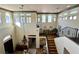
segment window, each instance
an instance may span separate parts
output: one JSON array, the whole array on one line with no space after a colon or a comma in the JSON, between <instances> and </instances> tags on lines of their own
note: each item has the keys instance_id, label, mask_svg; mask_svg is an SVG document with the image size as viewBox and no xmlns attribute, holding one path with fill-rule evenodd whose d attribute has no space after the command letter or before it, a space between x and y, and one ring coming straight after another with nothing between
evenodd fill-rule
<instances>
[{"instance_id":1,"label":"window","mask_svg":"<svg viewBox=\"0 0 79 59\"><path fill-rule=\"evenodd\" d=\"M62 20L62 17L59 17L59 20Z\"/></svg>"},{"instance_id":2,"label":"window","mask_svg":"<svg viewBox=\"0 0 79 59\"><path fill-rule=\"evenodd\" d=\"M38 15L37 23L38 22L39 24L40 20L40 15Z\"/></svg>"},{"instance_id":3,"label":"window","mask_svg":"<svg viewBox=\"0 0 79 59\"><path fill-rule=\"evenodd\" d=\"M20 17L21 23L25 24L26 20L25 22L25 16L20 16L21 18Z\"/></svg>"},{"instance_id":4,"label":"window","mask_svg":"<svg viewBox=\"0 0 79 59\"><path fill-rule=\"evenodd\" d=\"M14 14L14 19L15 23L19 22L19 15L18 14Z\"/></svg>"},{"instance_id":5,"label":"window","mask_svg":"<svg viewBox=\"0 0 79 59\"><path fill-rule=\"evenodd\" d=\"M10 14L8 13L6 13L6 23L9 24L10 22Z\"/></svg>"},{"instance_id":6,"label":"window","mask_svg":"<svg viewBox=\"0 0 79 59\"><path fill-rule=\"evenodd\" d=\"M38 16L38 21L36 22L40 22L40 18Z\"/></svg>"},{"instance_id":7,"label":"window","mask_svg":"<svg viewBox=\"0 0 79 59\"><path fill-rule=\"evenodd\" d=\"M0 13L0 25L2 22L2 18Z\"/></svg>"},{"instance_id":8,"label":"window","mask_svg":"<svg viewBox=\"0 0 79 59\"><path fill-rule=\"evenodd\" d=\"M64 17L66 15L68 15L68 13L64 13Z\"/></svg>"},{"instance_id":9,"label":"window","mask_svg":"<svg viewBox=\"0 0 79 59\"><path fill-rule=\"evenodd\" d=\"M26 17L27 23L31 23L31 17L27 17L27 19Z\"/></svg>"},{"instance_id":10,"label":"window","mask_svg":"<svg viewBox=\"0 0 79 59\"><path fill-rule=\"evenodd\" d=\"M14 14L14 19L15 25L16 25L20 27L21 25L20 26L19 15L18 14ZM21 21L22 23L22 20Z\"/></svg>"},{"instance_id":11,"label":"window","mask_svg":"<svg viewBox=\"0 0 79 59\"><path fill-rule=\"evenodd\" d=\"M54 21L55 23L56 19L54 16Z\"/></svg>"},{"instance_id":12,"label":"window","mask_svg":"<svg viewBox=\"0 0 79 59\"><path fill-rule=\"evenodd\" d=\"M45 23L46 21L46 15L42 15L42 23Z\"/></svg>"},{"instance_id":13,"label":"window","mask_svg":"<svg viewBox=\"0 0 79 59\"><path fill-rule=\"evenodd\" d=\"M26 16L31 16L31 13L27 13Z\"/></svg>"},{"instance_id":14,"label":"window","mask_svg":"<svg viewBox=\"0 0 79 59\"><path fill-rule=\"evenodd\" d=\"M52 15L48 15L48 22L52 22Z\"/></svg>"},{"instance_id":15,"label":"window","mask_svg":"<svg viewBox=\"0 0 79 59\"><path fill-rule=\"evenodd\" d=\"M76 20L77 18L77 16L73 16L73 20Z\"/></svg>"},{"instance_id":16,"label":"window","mask_svg":"<svg viewBox=\"0 0 79 59\"><path fill-rule=\"evenodd\" d=\"M31 13L27 13L26 16L26 21L27 23L31 23Z\"/></svg>"},{"instance_id":17,"label":"window","mask_svg":"<svg viewBox=\"0 0 79 59\"><path fill-rule=\"evenodd\" d=\"M67 16L66 15L65 20L67 20Z\"/></svg>"},{"instance_id":18,"label":"window","mask_svg":"<svg viewBox=\"0 0 79 59\"><path fill-rule=\"evenodd\" d=\"M78 12L76 9L75 11L71 11L70 14L77 14Z\"/></svg>"},{"instance_id":19,"label":"window","mask_svg":"<svg viewBox=\"0 0 79 59\"><path fill-rule=\"evenodd\" d=\"M64 17L62 17L62 20L64 20Z\"/></svg>"},{"instance_id":20,"label":"window","mask_svg":"<svg viewBox=\"0 0 79 59\"><path fill-rule=\"evenodd\" d=\"M71 20L74 18L71 16L68 18Z\"/></svg>"},{"instance_id":21,"label":"window","mask_svg":"<svg viewBox=\"0 0 79 59\"><path fill-rule=\"evenodd\" d=\"M0 17L0 25L2 23L1 16Z\"/></svg>"},{"instance_id":22,"label":"window","mask_svg":"<svg viewBox=\"0 0 79 59\"><path fill-rule=\"evenodd\" d=\"M67 16L66 16L62 18L64 19L62 20L67 20Z\"/></svg>"}]
</instances>

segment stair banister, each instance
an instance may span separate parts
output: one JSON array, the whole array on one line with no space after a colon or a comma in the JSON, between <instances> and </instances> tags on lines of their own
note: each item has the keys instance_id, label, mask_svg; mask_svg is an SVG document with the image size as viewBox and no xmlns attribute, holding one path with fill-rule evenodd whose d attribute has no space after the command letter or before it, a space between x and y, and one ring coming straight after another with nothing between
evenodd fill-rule
<instances>
[{"instance_id":1,"label":"stair banister","mask_svg":"<svg viewBox=\"0 0 79 59\"><path fill-rule=\"evenodd\" d=\"M46 35L46 45L47 49L46 47L47 51L47 54L49 54L48 47L48 42L47 41L48 39Z\"/></svg>"}]
</instances>

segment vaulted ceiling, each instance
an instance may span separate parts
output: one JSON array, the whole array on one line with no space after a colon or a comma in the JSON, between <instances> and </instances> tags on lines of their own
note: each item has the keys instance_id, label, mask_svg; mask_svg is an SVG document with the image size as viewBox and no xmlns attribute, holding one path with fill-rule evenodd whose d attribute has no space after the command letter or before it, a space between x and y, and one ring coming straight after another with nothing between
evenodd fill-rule
<instances>
[{"instance_id":1,"label":"vaulted ceiling","mask_svg":"<svg viewBox=\"0 0 79 59\"><path fill-rule=\"evenodd\" d=\"M0 7L8 10L15 11L23 11L21 10L26 11L37 11L38 13L42 12L43 13L56 13L71 7L76 6L73 4L23 4L23 9L20 8L22 7L21 4L0 4Z\"/></svg>"}]
</instances>

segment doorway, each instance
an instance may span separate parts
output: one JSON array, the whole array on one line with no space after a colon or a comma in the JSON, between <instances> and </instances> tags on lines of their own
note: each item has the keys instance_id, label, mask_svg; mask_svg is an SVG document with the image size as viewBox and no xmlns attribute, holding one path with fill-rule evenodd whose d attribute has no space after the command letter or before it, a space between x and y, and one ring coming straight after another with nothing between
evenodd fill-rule
<instances>
[{"instance_id":1,"label":"doorway","mask_svg":"<svg viewBox=\"0 0 79 59\"><path fill-rule=\"evenodd\" d=\"M36 38L29 38L29 48L36 48Z\"/></svg>"},{"instance_id":2,"label":"doorway","mask_svg":"<svg viewBox=\"0 0 79 59\"><path fill-rule=\"evenodd\" d=\"M10 38L7 38L5 42L4 40L4 46L5 54L13 54L13 44L11 36Z\"/></svg>"}]
</instances>

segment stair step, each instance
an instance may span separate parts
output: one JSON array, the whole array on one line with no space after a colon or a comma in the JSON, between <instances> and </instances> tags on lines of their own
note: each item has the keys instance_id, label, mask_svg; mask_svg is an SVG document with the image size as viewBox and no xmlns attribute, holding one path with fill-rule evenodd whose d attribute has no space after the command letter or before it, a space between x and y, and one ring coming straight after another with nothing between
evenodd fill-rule
<instances>
[{"instance_id":1,"label":"stair step","mask_svg":"<svg viewBox=\"0 0 79 59\"><path fill-rule=\"evenodd\" d=\"M50 41L55 41L53 40L47 40Z\"/></svg>"},{"instance_id":2,"label":"stair step","mask_svg":"<svg viewBox=\"0 0 79 59\"><path fill-rule=\"evenodd\" d=\"M48 41L54 41L54 39L48 39Z\"/></svg>"},{"instance_id":3,"label":"stair step","mask_svg":"<svg viewBox=\"0 0 79 59\"><path fill-rule=\"evenodd\" d=\"M56 48L54 49L49 48L49 50L56 50Z\"/></svg>"},{"instance_id":4,"label":"stair step","mask_svg":"<svg viewBox=\"0 0 79 59\"><path fill-rule=\"evenodd\" d=\"M55 43L48 43L48 45L55 45Z\"/></svg>"},{"instance_id":5,"label":"stair step","mask_svg":"<svg viewBox=\"0 0 79 59\"><path fill-rule=\"evenodd\" d=\"M48 37L48 40L54 40L54 38L52 37Z\"/></svg>"},{"instance_id":6,"label":"stair step","mask_svg":"<svg viewBox=\"0 0 79 59\"><path fill-rule=\"evenodd\" d=\"M50 49L56 49L56 47L47 47Z\"/></svg>"},{"instance_id":7,"label":"stair step","mask_svg":"<svg viewBox=\"0 0 79 59\"><path fill-rule=\"evenodd\" d=\"M57 47L55 46L49 45L49 47Z\"/></svg>"},{"instance_id":8,"label":"stair step","mask_svg":"<svg viewBox=\"0 0 79 59\"><path fill-rule=\"evenodd\" d=\"M55 46L55 43L50 44L52 43L48 43L48 46Z\"/></svg>"},{"instance_id":9,"label":"stair step","mask_svg":"<svg viewBox=\"0 0 79 59\"><path fill-rule=\"evenodd\" d=\"M54 44L54 41L47 41L49 42L53 42Z\"/></svg>"},{"instance_id":10,"label":"stair step","mask_svg":"<svg viewBox=\"0 0 79 59\"><path fill-rule=\"evenodd\" d=\"M49 50L49 52L57 52L57 50Z\"/></svg>"},{"instance_id":11,"label":"stair step","mask_svg":"<svg viewBox=\"0 0 79 59\"><path fill-rule=\"evenodd\" d=\"M59 54L56 52L50 52L50 54Z\"/></svg>"},{"instance_id":12,"label":"stair step","mask_svg":"<svg viewBox=\"0 0 79 59\"><path fill-rule=\"evenodd\" d=\"M53 51L57 52L57 50L55 49L49 49L49 51Z\"/></svg>"},{"instance_id":13,"label":"stair step","mask_svg":"<svg viewBox=\"0 0 79 59\"><path fill-rule=\"evenodd\" d=\"M48 44L56 44L53 42L48 42Z\"/></svg>"}]
</instances>

